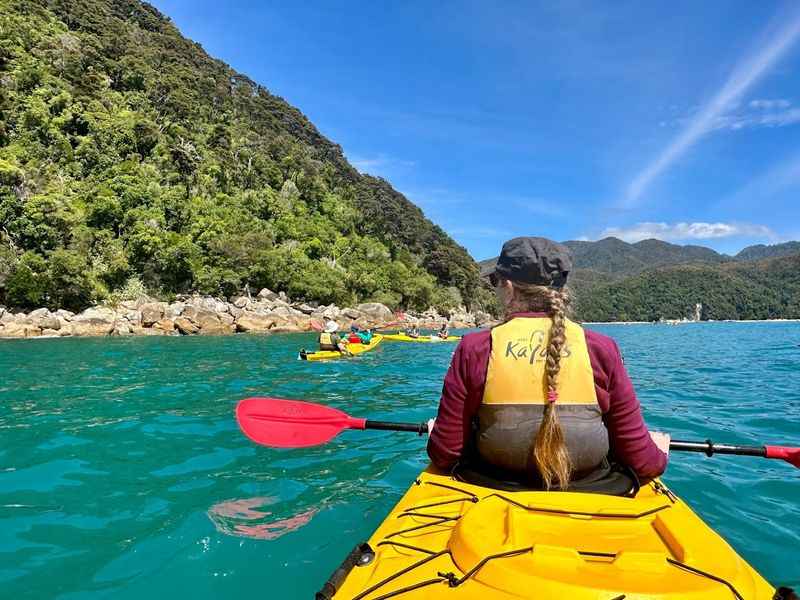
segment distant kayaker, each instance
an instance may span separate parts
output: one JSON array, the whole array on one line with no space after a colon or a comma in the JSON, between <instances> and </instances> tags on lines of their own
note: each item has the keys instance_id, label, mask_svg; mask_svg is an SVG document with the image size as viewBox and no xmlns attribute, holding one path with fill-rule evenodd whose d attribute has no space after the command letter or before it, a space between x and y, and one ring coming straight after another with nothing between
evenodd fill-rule
<instances>
[{"instance_id":1,"label":"distant kayaker","mask_svg":"<svg viewBox=\"0 0 800 600\"><path fill-rule=\"evenodd\" d=\"M443 339L447 339L449 336L449 331L447 323L444 323L440 328L437 334L439 338Z\"/></svg>"},{"instance_id":2,"label":"distant kayaker","mask_svg":"<svg viewBox=\"0 0 800 600\"><path fill-rule=\"evenodd\" d=\"M361 329L355 324L351 324L350 331L347 340L350 343L358 343L358 344L362 343L362 339L359 334Z\"/></svg>"},{"instance_id":3,"label":"distant kayaker","mask_svg":"<svg viewBox=\"0 0 800 600\"><path fill-rule=\"evenodd\" d=\"M415 339L420 337L420 330L418 324L414 324L412 327L410 332L408 332L408 337L415 338Z\"/></svg>"},{"instance_id":4,"label":"distant kayaker","mask_svg":"<svg viewBox=\"0 0 800 600\"><path fill-rule=\"evenodd\" d=\"M373 337L373 333L371 329L361 330L358 333L361 343L366 344L370 344Z\"/></svg>"},{"instance_id":5,"label":"distant kayaker","mask_svg":"<svg viewBox=\"0 0 800 600\"><path fill-rule=\"evenodd\" d=\"M443 469L483 474L533 487L626 493L635 483L659 476L666 468L670 436L647 431L638 401L615 342L607 336L580 327L566 317L569 297L565 284L572 265L568 248L545 238L521 237L506 242L490 279L506 315L504 323L490 330L466 335L457 347L445 379L437 417L432 424L427 450L434 464ZM603 487L622 489L613 492Z\"/></svg>"},{"instance_id":6,"label":"distant kayaker","mask_svg":"<svg viewBox=\"0 0 800 600\"><path fill-rule=\"evenodd\" d=\"M344 353L348 353L345 342L340 337L337 333L338 329L338 324L331 320L326 323L324 329L320 334L318 339L319 345L319 349L322 351L338 351Z\"/></svg>"}]
</instances>

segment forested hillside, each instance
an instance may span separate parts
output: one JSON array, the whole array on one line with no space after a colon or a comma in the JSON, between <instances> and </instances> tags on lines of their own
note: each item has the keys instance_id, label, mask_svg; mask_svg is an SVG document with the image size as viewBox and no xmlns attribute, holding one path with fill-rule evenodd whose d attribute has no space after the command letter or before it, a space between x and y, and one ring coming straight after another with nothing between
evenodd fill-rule
<instances>
[{"instance_id":1,"label":"forested hillside","mask_svg":"<svg viewBox=\"0 0 800 600\"><path fill-rule=\"evenodd\" d=\"M21 307L81 308L91 303L146 291L161 296L190 291L227 296L248 287L284 290L295 298L345 304L372 299L396 307L451 307L464 302L475 307L490 293L480 288L477 266L467 253L385 181L359 174L346 161L339 146L324 138L298 110L221 62L210 58L199 45L186 39L155 8L135 0L0 0L0 303Z\"/></svg>"},{"instance_id":2,"label":"forested hillside","mask_svg":"<svg viewBox=\"0 0 800 600\"><path fill-rule=\"evenodd\" d=\"M703 305L701 319L747 319L800 318L800 254L787 257L747 262L732 262L717 266L709 265L682 265L650 270L617 282L595 285L581 290L578 295L577 310L582 319L592 321L652 321L662 319L688 318L693 315L696 302Z\"/></svg>"}]
</instances>

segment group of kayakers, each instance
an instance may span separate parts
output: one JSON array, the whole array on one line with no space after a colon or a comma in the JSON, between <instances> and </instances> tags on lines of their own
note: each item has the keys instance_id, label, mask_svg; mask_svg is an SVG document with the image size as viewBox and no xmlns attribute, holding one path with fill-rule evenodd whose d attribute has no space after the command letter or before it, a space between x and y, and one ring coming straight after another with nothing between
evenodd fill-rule
<instances>
[{"instance_id":1,"label":"group of kayakers","mask_svg":"<svg viewBox=\"0 0 800 600\"><path fill-rule=\"evenodd\" d=\"M319 347L321 351L338 351L344 354L348 353L347 344L370 344L374 334L371 328L363 329L355 324L351 325L349 333L342 335L338 334L339 326L335 321L331 320L326 323L318 339ZM422 335L419 326L415 324L410 330L400 332L412 338L418 338ZM449 337L449 328L445 322L440 328L435 336L445 340Z\"/></svg>"},{"instance_id":2,"label":"group of kayakers","mask_svg":"<svg viewBox=\"0 0 800 600\"><path fill-rule=\"evenodd\" d=\"M355 324L351 325L349 333L342 335L338 333L339 327L337 323L331 320L326 323L318 339L319 346L321 351L338 351L344 354L348 354L347 344L369 344L372 340L374 332L370 329L362 329Z\"/></svg>"}]
</instances>

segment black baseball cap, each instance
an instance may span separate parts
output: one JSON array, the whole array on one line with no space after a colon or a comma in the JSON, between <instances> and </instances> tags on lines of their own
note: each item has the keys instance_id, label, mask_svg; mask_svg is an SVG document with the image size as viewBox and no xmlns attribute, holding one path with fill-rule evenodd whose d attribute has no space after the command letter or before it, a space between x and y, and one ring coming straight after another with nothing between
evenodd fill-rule
<instances>
[{"instance_id":1,"label":"black baseball cap","mask_svg":"<svg viewBox=\"0 0 800 600\"><path fill-rule=\"evenodd\" d=\"M572 262L570 250L566 246L545 238L537 237L517 237L504 243L492 275L514 281L557 288L563 287L572 268Z\"/></svg>"}]
</instances>

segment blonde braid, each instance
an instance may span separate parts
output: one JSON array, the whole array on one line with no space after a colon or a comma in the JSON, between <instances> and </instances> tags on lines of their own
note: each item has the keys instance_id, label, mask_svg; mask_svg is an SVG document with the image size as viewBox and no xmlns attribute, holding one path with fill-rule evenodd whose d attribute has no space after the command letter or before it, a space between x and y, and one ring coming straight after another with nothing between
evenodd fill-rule
<instances>
[{"instance_id":1,"label":"blonde braid","mask_svg":"<svg viewBox=\"0 0 800 600\"><path fill-rule=\"evenodd\" d=\"M545 406L542 421L534 443L533 457L546 489L550 489L555 484L563 490L568 486L572 469L572 463L565 443L563 431L554 402L548 401ZM558 378L562 353L566 340L566 313L569 296L566 291L548 288L550 311L552 321L546 357L546 382L549 395L557 394Z\"/></svg>"}]
</instances>

